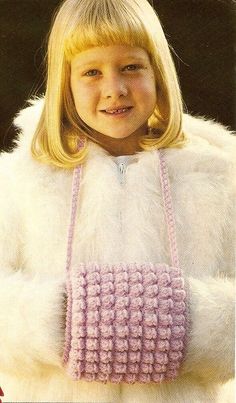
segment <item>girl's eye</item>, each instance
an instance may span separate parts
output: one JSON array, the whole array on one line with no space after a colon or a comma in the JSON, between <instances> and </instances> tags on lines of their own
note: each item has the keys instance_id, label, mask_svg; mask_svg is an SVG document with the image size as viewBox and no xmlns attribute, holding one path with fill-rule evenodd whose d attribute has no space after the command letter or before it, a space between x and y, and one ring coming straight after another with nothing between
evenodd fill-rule
<instances>
[{"instance_id":1,"label":"girl's eye","mask_svg":"<svg viewBox=\"0 0 236 403\"><path fill-rule=\"evenodd\" d=\"M124 70L131 71L136 71L142 68L142 66L137 64L133 64L125 66Z\"/></svg>"},{"instance_id":2,"label":"girl's eye","mask_svg":"<svg viewBox=\"0 0 236 403\"><path fill-rule=\"evenodd\" d=\"M94 69L87 71L85 74L85 76L91 77L95 76L99 74L99 71L95 69Z\"/></svg>"}]
</instances>

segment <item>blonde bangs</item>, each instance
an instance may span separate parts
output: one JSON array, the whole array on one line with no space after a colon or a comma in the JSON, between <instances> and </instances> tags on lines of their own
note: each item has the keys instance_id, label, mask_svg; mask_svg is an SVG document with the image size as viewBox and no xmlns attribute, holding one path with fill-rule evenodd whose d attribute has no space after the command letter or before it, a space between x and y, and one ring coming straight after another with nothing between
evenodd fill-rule
<instances>
[{"instance_id":1,"label":"blonde bangs","mask_svg":"<svg viewBox=\"0 0 236 403\"><path fill-rule=\"evenodd\" d=\"M135 46L143 48L151 52L151 47L149 35L139 17L134 14L134 10L130 8L127 4L122 4L122 7L117 7L115 0L104 0L93 2L93 5L89 4L89 7L84 4L83 12L76 16L78 21L75 21L74 27L65 41L65 57L69 62L78 53L86 50L92 47L101 46L105 46L121 44L125 44L131 46Z\"/></svg>"}]
</instances>

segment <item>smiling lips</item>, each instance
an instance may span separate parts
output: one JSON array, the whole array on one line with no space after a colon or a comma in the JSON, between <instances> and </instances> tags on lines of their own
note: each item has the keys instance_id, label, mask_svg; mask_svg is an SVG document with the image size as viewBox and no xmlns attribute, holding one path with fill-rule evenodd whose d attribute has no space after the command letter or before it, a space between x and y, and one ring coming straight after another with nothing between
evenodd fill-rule
<instances>
[{"instance_id":1,"label":"smiling lips","mask_svg":"<svg viewBox=\"0 0 236 403\"><path fill-rule=\"evenodd\" d=\"M110 108L102 110L101 111L101 112L112 115L115 115L124 113L132 109L132 106L122 106L120 107L114 108Z\"/></svg>"}]
</instances>

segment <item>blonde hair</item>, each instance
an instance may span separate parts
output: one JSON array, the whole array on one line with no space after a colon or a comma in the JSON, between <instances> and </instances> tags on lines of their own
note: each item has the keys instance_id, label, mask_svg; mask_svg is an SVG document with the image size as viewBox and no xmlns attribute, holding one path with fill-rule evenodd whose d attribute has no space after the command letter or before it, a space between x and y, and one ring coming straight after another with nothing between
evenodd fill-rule
<instances>
[{"instance_id":1,"label":"blonde hair","mask_svg":"<svg viewBox=\"0 0 236 403\"><path fill-rule=\"evenodd\" d=\"M147 0L66 0L59 9L54 19L49 37L48 50L48 59L47 82L44 107L32 143L32 153L35 158L46 163L50 163L63 168L72 168L84 161L88 150L88 139L92 137L92 131L80 118L76 111L70 87L70 62L74 55L95 46L105 46L121 44L140 47L146 50L149 55L155 75L157 86L157 105L148 122L149 127L158 129L159 137L153 135L151 131L140 139L140 147L144 150L165 147L183 147L188 140L182 129L183 105L177 75L167 42L157 15ZM78 151L78 140L83 138L83 147Z\"/></svg>"}]
</instances>

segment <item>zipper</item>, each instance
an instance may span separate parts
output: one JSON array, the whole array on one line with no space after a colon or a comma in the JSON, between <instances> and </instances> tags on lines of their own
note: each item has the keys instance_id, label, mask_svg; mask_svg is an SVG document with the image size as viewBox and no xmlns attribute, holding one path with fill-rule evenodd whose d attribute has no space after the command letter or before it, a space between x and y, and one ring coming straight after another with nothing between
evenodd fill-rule
<instances>
[{"instance_id":1,"label":"zipper","mask_svg":"<svg viewBox=\"0 0 236 403\"><path fill-rule=\"evenodd\" d=\"M120 199L118 217L119 221L120 233L123 233L123 215L124 205L124 201L125 193L124 195L126 179L126 174L127 166L129 162L128 159L124 159L121 155L121 157L118 157L116 161L117 167L118 179L121 186L120 193Z\"/></svg>"},{"instance_id":2,"label":"zipper","mask_svg":"<svg viewBox=\"0 0 236 403\"><path fill-rule=\"evenodd\" d=\"M126 175L127 163L122 162L118 162L118 167L117 165L118 171L119 181L121 185L122 189L121 190L121 196L119 210L119 218L120 228L120 232L123 233L123 218L124 200L124 187L126 179Z\"/></svg>"},{"instance_id":3,"label":"zipper","mask_svg":"<svg viewBox=\"0 0 236 403\"><path fill-rule=\"evenodd\" d=\"M119 181L121 186L120 201L119 211L118 215L120 226L120 231L122 234L123 230L123 216L124 204L125 194L126 174L127 168L130 163L135 162L136 162L136 158L131 160L129 156L118 156L115 161L117 166L118 176Z\"/></svg>"},{"instance_id":4,"label":"zipper","mask_svg":"<svg viewBox=\"0 0 236 403\"><path fill-rule=\"evenodd\" d=\"M119 181L121 185L124 185L126 181L125 178L128 165L133 162L137 160L136 159L134 160L130 158L132 156L127 155L123 156L119 156L115 158L115 162L117 166L118 174Z\"/></svg>"},{"instance_id":5,"label":"zipper","mask_svg":"<svg viewBox=\"0 0 236 403\"><path fill-rule=\"evenodd\" d=\"M118 169L120 184L123 185L125 184L125 177L127 166L125 163L121 162L122 163L118 163Z\"/></svg>"}]
</instances>

